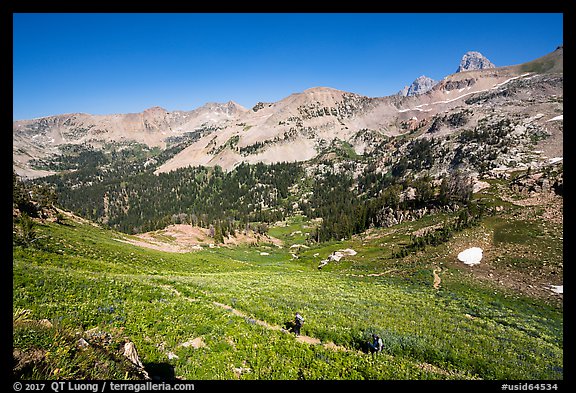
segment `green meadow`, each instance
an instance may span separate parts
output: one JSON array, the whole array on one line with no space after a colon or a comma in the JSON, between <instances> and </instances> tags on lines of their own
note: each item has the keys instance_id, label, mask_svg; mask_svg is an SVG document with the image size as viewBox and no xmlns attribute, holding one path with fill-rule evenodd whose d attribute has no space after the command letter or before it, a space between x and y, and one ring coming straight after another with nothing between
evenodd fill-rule
<instances>
[{"instance_id":1,"label":"green meadow","mask_svg":"<svg viewBox=\"0 0 576 393\"><path fill-rule=\"evenodd\" d=\"M36 223L35 230L36 241L31 246L13 246L13 310L25 314L28 323L14 323L13 346L23 351L43 350L44 360L22 370L19 379L130 379L130 374L112 357L94 350L89 356L76 345L79 334L93 329L110 334L118 347L125 339L133 342L148 373L160 378L232 380L236 379L269 380L323 379L386 380L410 379L563 380L563 314L561 302L523 295L467 273L466 265L450 263L450 248L464 236L477 236L478 228L468 228L447 242L401 258L393 258L394 250L410 241L410 232L435 223L429 218L384 229L375 229L347 241L322 243L290 248L295 244L306 245L306 235L315 224L301 215L270 228L269 234L285 242L281 248L272 244L209 248L189 253L171 253L142 248L116 240L130 236L67 218L61 223ZM547 230L529 225L520 230L507 221L490 216L479 227L493 231L492 243L502 247L518 245L529 230L545 237ZM316 341L309 343L286 332L297 310L306 318L301 334ZM554 246L551 263L562 263L561 243L538 240L523 245L533 249ZM318 269L318 263L333 251L352 248L358 253ZM383 337L384 350L376 356L365 351L372 332ZM439 266L440 287L433 286L435 268ZM528 254L518 268L520 273L526 263L536 264ZM32 322L45 319L51 323L47 326Z\"/></svg>"}]
</instances>

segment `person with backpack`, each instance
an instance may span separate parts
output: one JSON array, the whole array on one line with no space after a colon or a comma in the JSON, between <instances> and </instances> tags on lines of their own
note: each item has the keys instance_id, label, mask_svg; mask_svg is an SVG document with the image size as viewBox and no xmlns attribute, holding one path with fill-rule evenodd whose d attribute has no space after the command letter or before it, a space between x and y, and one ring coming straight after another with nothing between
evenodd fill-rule
<instances>
[{"instance_id":1,"label":"person with backpack","mask_svg":"<svg viewBox=\"0 0 576 393\"><path fill-rule=\"evenodd\" d=\"M383 342L381 338L376 334L372 334L373 342L368 344L370 347L372 353L377 353L382 351L383 346Z\"/></svg>"},{"instance_id":2,"label":"person with backpack","mask_svg":"<svg viewBox=\"0 0 576 393\"><path fill-rule=\"evenodd\" d=\"M304 322L304 318L298 313L300 312L296 312L295 317L294 325L294 329L293 329L296 336L299 336L300 334L300 330Z\"/></svg>"}]
</instances>

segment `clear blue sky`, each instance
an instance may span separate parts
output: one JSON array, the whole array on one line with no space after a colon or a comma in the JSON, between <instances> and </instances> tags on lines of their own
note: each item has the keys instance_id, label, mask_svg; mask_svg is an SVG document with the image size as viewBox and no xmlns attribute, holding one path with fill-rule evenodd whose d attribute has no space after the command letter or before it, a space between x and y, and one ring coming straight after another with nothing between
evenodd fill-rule
<instances>
[{"instance_id":1,"label":"clear blue sky","mask_svg":"<svg viewBox=\"0 0 576 393\"><path fill-rule=\"evenodd\" d=\"M152 106L160 106L168 110L192 110L208 102L225 102L232 100L250 109L257 101L272 102L312 87L326 86L374 97L392 95L421 75L439 80L455 71L463 54L469 50L479 51L498 66L519 64L547 54L563 43L563 15L559 13L526 13L408 14L394 13L364 14L360 13L196 14L105 14L89 13L79 14L13 14L13 120L77 112L100 114L140 112Z\"/></svg>"}]
</instances>

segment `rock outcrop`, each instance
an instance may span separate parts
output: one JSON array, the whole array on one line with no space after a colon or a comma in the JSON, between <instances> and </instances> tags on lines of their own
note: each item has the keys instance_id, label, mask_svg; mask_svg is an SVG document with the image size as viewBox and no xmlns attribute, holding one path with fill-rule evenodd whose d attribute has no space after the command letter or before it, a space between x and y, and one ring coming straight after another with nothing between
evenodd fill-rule
<instances>
[{"instance_id":1,"label":"rock outcrop","mask_svg":"<svg viewBox=\"0 0 576 393\"><path fill-rule=\"evenodd\" d=\"M327 87L316 87L288 96L277 102L259 102L249 110L231 101L226 103L210 103L190 111L170 111L156 106L140 113L105 115L67 114L13 122L13 168L18 175L31 179L81 168L82 162L76 159L66 161L73 151L91 158L132 147L134 143L163 151L162 155L153 156L143 164L157 175L190 166L218 166L227 172L241 163L305 162L316 157L333 157L350 153L361 155L374 153L385 139L426 127L436 137L461 131L464 126L473 129L479 120L488 114L513 111L524 117L525 101L529 99L532 107L535 94L541 96L539 112L554 120L539 126L543 131L529 130L514 138L515 146L522 135L542 142L538 148L551 157L562 157L562 146L558 141L561 137L563 124L558 117L562 112L562 67L563 51L561 47L554 52L528 63L498 68L478 52L467 52L462 59L458 72L447 76L437 83L429 77L421 76L397 95L382 97L370 97ZM461 153L451 165L476 165L486 157L493 157L495 166L519 162L518 152L505 145L500 135L500 145L488 144L489 151L483 152L475 161L467 158L479 150L472 144L462 145ZM460 105L472 111L465 115ZM515 104L502 106L503 101ZM527 163L528 157L519 157ZM488 129L482 132L495 134ZM493 134L491 141L497 142Z\"/></svg>"},{"instance_id":2,"label":"rock outcrop","mask_svg":"<svg viewBox=\"0 0 576 393\"><path fill-rule=\"evenodd\" d=\"M456 72L460 72L474 70L479 70L497 67L479 52L474 51L470 51L465 53L460 62L460 64Z\"/></svg>"},{"instance_id":3,"label":"rock outcrop","mask_svg":"<svg viewBox=\"0 0 576 393\"><path fill-rule=\"evenodd\" d=\"M405 86L397 95L404 96L412 96L422 94L432 89L437 83L437 82L430 78L426 76L422 75L415 80L410 86Z\"/></svg>"}]
</instances>

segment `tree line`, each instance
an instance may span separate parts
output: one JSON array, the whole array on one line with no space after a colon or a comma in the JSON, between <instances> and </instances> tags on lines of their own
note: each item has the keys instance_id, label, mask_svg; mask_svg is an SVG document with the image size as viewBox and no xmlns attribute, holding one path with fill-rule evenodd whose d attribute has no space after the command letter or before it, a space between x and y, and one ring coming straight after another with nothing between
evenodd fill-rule
<instances>
[{"instance_id":1,"label":"tree line","mask_svg":"<svg viewBox=\"0 0 576 393\"><path fill-rule=\"evenodd\" d=\"M313 239L317 241L340 240L365 231L370 228L388 226L389 215L399 211L411 212L425 208L439 208L452 205L468 206L472 196L472 180L457 170L441 179L439 186L434 186L435 181L426 175L419 178L401 178L385 174L375 174L375 168L366 167L368 170L361 174L355 183L352 173L339 173L329 172L317 177L313 189L313 193L308 203L302 205L304 214L312 218L322 217L322 223L312 235Z\"/></svg>"},{"instance_id":2,"label":"tree line","mask_svg":"<svg viewBox=\"0 0 576 393\"><path fill-rule=\"evenodd\" d=\"M299 209L309 218L322 218L322 223L313 236L313 240L320 241L347 238L370 228L390 225L393 215L400 211L412 212L425 208L436 208L453 204L467 205L472 195L472 182L460 172L453 171L439 180L432 178L426 173L435 164L439 140L431 138L410 141L403 155L392 155L385 164L389 169L381 172L373 160L367 159L361 166L354 160L346 160L336 165L328 161L307 169L301 163L253 164L242 163L232 170L225 173L220 167L188 167L157 175L153 173L158 160L163 161L166 157L139 144L128 145L121 149L112 148L105 155L74 151L77 170L39 179L34 183L48 185L54 189L60 206L77 214L126 233L138 233L161 229L171 224L184 223L211 229L218 238L246 229L262 232L267 224L285 219ZM295 185L301 186L300 192L290 192Z\"/></svg>"},{"instance_id":3,"label":"tree line","mask_svg":"<svg viewBox=\"0 0 576 393\"><path fill-rule=\"evenodd\" d=\"M287 202L290 187L304 174L301 165L292 163L264 164L247 165L243 163L230 172L225 172L219 167L190 167L156 175L150 172L141 172L126 177L107 179L103 181L78 187L70 187L64 182L55 180L59 203L64 207L80 215L127 233L136 233L161 229L171 224L186 223L208 228L212 225L226 233L246 227L247 222L274 222L283 219L292 212L292 205Z\"/></svg>"}]
</instances>

